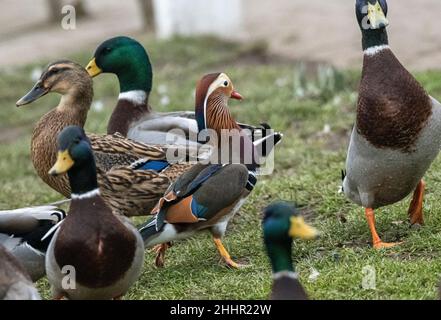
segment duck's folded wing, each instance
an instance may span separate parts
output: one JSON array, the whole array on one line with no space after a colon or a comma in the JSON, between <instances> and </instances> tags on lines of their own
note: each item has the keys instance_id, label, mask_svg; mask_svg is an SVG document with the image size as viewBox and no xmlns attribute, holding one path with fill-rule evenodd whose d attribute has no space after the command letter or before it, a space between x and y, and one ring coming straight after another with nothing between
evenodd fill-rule
<instances>
[{"instance_id":1,"label":"duck's folded wing","mask_svg":"<svg viewBox=\"0 0 441 320\"><path fill-rule=\"evenodd\" d=\"M105 201L114 211L127 216L131 216L148 215L155 205L160 197L164 194L170 184L170 180L164 175L151 170L135 170L129 167L120 166L114 167L109 171L104 174L99 174L98 176L101 193Z\"/></svg>"},{"instance_id":2,"label":"duck's folded wing","mask_svg":"<svg viewBox=\"0 0 441 320\"><path fill-rule=\"evenodd\" d=\"M113 166L124 165L129 165L141 158L158 160L159 159L165 159L166 155L165 151L163 149L134 141L126 138L118 134L108 135L104 135L88 134L97 162L97 166L106 171L111 169Z\"/></svg>"},{"instance_id":3,"label":"duck's folded wing","mask_svg":"<svg viewBox=\"0 0 441 320\"><path fill-rule=\"evenodd\" d=\"M53 206L38 206L34 207L30 207L11 210L6 210L0 211L0 233L15 234L21 234L25 233L30 232L36 228L39 224L39 220L52 220L57 222L59 219L58 215L62 213L57 207Z\"/></svg>"},{"instance_id":4,"label":"duck's folded wing","mask_svg":"<svg viewBox=\"0 0 441 320\"><path fill-rule=\"evenodd\" d=\"M201 221L209 220L222 210L235 202L242 194L248 180L248 169L243 165L214 165L202 166L191 170L176 182L161 199L153 211L157 213L156 229L160 230L165 222L172 223L195 223Z\"/></svg>"}]
</instances>

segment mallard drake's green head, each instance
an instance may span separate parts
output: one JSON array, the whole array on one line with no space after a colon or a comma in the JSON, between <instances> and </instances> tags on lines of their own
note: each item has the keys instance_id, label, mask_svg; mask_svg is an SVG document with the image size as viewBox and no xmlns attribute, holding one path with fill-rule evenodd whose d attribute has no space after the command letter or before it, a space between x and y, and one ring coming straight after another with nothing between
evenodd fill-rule
<instances>
[{"instance_id":1,"label":"mallard drake's green head","mask_svg":"<svg viewBox=\"0 0 441 320\"><path fill-rule=\"evenodd\" d=\"M49 172L50 175L56 176L67 172L71 188L72 196L77 195L81 195L98 189L95 159L93 153L90 142L83 129L77 126L68 126L63 129L58 136L58 149L57 160Z\"/></svg>"},{"instance_id":2,"label":"mallard drake's green head","mask_svg":"<svg viewBox=\"0 0 441 320\"><path fill-rule=\"evenodd\" d=\"M264 210L263 227L263 232L264 242L273 267L273 272L288 271L293 271L291 256L292 241L294 238L307 239L314 239L318 234L317 230L307 224L295 206L295 205L285 202L277 202L270 205Z\"/></svg>"},{"instance_id":3,"label":"mallard drake's green head","mask_svg":"<svg viewBox=\"0 0 441 320\"><path fill-rule=\"evenodd\" d=\"M296 238L305 240L314 239L318 234L316 229L308 225L304 220L302 216L294 204L291 204L287 202L280 201L272 204L265 208L263 221L264 237L269 240L279 242Z\"/></svg>"},{"instance_id":4,"label":"mallard drake's green head","mask_svg":"<svg viewBox=\"0 0 441 320\"><path fill-rule=\"evenodd\" d=\"M18 106L29 104L50 92L55 92L63 95L75 92L81 92L81 95L85 95L92 96L92 80L82 66L74 62L66 60L61 60L50 64L46 67L39 79L31 90L15 104Z\"/></svg>"},{"instance_id":5,"label":"mallard drake's green head","mask_svg":"<svg viewBox=\"0 0 441 320\"><path fill-rule=\"evenodd\" d=\"M388 45L388 38L386 28L389 24L387 17L388 7L386 0L356 0L356 17L362 33L362 39L363 51L370 48Z\"/></svg>"},{"instance_id":6,"label":"mallard drake's green head","mask_svg":"<svg viewBox=\"0 0 441 320\"><path fill-rule=\"evenodd\" d=\"M129 37L119 36L105 41L97 48L92 59L87 66L86 69L90 76L94 77L102 73L113 73L118 77L120 84L121 92L137 90L143 90L150 93L152 86L152 66L148 54L142 45L137 41Z\"/></svg>"},{"instance_id":7,"label":"mallard drake's green head","mask_svg":"<svg viewBox=\"0 0 441 320\"><path fill-rule=\"evenodd\" d=\"M58 149L57 160L55 164L48 173L55 176L65 173L74 167L79 167L86 163L90 163L91 159L94 162L91 146L89 141L83 129L77 126L68 126L61 131L58 137Z\"/></svg>"},{"instance_id":8,"label":"mallard drake's green head","mask_svg":"<svg viewBox=\"0 0 441 320\"><path fill-rule=\"evenodd\" d=\"M365 30L368 29L373 29L371 30L386 28L389 23L387 19L388 6L386 0L356 0L356 11L357 19L361 29Z\"/></svg>"},{"instance_id":9,"label":"mallard drake's green head","mask_svg":"<svg viewBox=\"0 0 441 320\"><path fill-rule=\"evenodd\" d=\"M234 88L233 84L229 77L224 73L211 73L213 74L208 74L202 77L197 84L196 88L195 111L199 131L207 129L207 105L208 99L212 96L218 97L220 102L226 103L230 98L238 100L242 100L243 98Z\"/></svg>"}]
</instances>

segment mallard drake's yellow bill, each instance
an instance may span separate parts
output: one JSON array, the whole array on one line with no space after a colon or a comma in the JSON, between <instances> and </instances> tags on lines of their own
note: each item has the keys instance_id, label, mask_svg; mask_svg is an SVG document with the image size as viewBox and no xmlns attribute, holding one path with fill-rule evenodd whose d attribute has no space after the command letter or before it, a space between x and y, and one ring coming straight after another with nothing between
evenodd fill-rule
<instances>
[{"instance_id":1,"label":"mallard drake's yellow bill","mask_svg":"<svg viewBox=\"0 0 441 320\"><path fill-rule=\"evenodd\" d=\"M368 3L368 16L370 23L370 27L373 29L379 29L383 27L388 27L389 23L379 2L377 1L375 5Z\"/></svg>"},{"instance_id":2,"label":"mallard drake's yellow bill","mask_svg":"<svg viewBox=\"0 0 441 320\"><path fill-rule=\"evenodd\" d=\"M289 236L293 238L298 238L306 240L313 239L317 237L318 235L318 231L314 228L308 225L301 216L290 217L290 223L291 223L289 231Z\"/></svg>"},{"instance_id":3,"label":"mallard drake's yellow bill","mask_svg":"<svg viewBox=\"0 0 441 320\"><path fill-rule=\"evenodd\" d=\"M49 174L53 176L59 175L64 173L68 171L74 164L73 160L69 154L68 150L64 150L66 151L59 151L57 156L57 160L53 167L50 169Z\"/></svg>"},{"instance_id":4,"label":"mallard drake's yellow bill","mask_svg":"<svg viewBox=\"0 0 441 320\"><path fill-rule=\"evenodd\" d=\"M98 67L96 63L96 59L94 57L88 64L86 67L86 70L91 77L94 77L102 73L102 70Z\"/></svg>"},{"instance_id":5,"label":"mallard drake's yellow bill","mask_svg":"<svg viewBox=\"0 0 441 320\"><path fill-rule=\"evenodd\" d=\"M28 93L19 100L16 102L16 106L19 107L30 103L36 100L45 95L49 92L49 90L43 87L40 81L34 85L34 86Z\"/></svg>"}]
</instances>

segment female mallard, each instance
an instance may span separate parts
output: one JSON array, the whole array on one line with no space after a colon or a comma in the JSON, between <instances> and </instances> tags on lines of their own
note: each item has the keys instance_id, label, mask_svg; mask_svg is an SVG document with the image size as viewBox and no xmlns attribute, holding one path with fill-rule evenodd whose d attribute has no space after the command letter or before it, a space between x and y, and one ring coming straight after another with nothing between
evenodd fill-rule
<instances>
[{"instance_id":1,"label":"female mallard","mask_svg":"<svg viewBox=\"0 0 441 320\"><path fill-rule=\"evenodd\" d=\"M63 221L54 235L46 254L46 272L53 291L54 298L85 299L111 299L123 296L140 275L143 263L144 253L143 241L135 227L124 217L114 215L101 196L98 187L96 167L91 145L82 128L75 126L68 126L58 136L58 154L56 163L50 170L50 174L56 176L67 172L72 193L68 216ZM66 279L70 275L75 278Z\"/></svg>"},{"instance_id":2,"label":"female mallard","mask_svg":"<svg viewBox=\"0 0 441 320\"><path fill-rule=\"evenodd\" d=\"M167 149L154 147L128 140L118 135L109 135L105 136L89 134L97 163L98 179L103 198L114 211L129 216L148 214L173 179L189 168L189 164L171 164L166 161ZM31 91L17 102L17 106L28 104L50 92L56 92L62 95L59 105L41 118L36 125L33 132L31 143L31 158L38 175L52 188L67 197L71 194L67 178L55 178L47 174L57 156L56 137L63 128L70 125L84 126L93 96L92 80L83 67L70 61L59 61L51 64L44 70L40 78Z\"/></svg>"},{"instance_id":3,"label":"female mallard","mask_svg":"<svg viewBox=\"0 0 441 320\"><path fill-rule=\"evenodd\" d=\"M374 248L393 247L397 243L384 243L377 234L375 224L374 209L398 202L414 191L413 198L408 212L411 224L424 223L422 210L424 189L423 177L432 162L438 154L441 141L441 104L431 97L397 59L389 47L386 28L388 24L387 15L387 4L385 0L356 0L357 18L361 29L364 54L362 77L359 92L356 123L351 136L346 165L346 175L343 182L343 190L348 198L365 208L365 213L372 236Z\"/></svg>"},{"instance_id":4,"label":"female mallard","mask_svg":"<svg viewBox=\"0 0 441 320\"><path fill-rule=\"evenodd\" d=\"M45 276L45 254L48 246L52 238L50 235L45 237L49 230L66 217L65 212L62 210L52 206L42 206L5 211L0 211L0 245L2 245L17 259L26 270L34 282Z\"/></svg>"},{"instance_id":5,"label":"female mallard","mask_svg":"<svg viewBox=\"0 0 441 320\"><path fill-rule=\"evenodd\" d=\"M155 144L169 144L171 140L175 144L196 146L198 129L194 112L187 111L160 113L154 111L149 103L149 96L152 89L153 74L151 62L145 49L139 42L129 37L119 36L107 40L98 46L91 61L86 68L90 76L94 77L102 73L112 73L118 77L120 88L120 93L116 107L109 121L107 129L109 134L119 133L125 137L138 141ZM271 128L264 124L260 127L243 124L239 124L242 128L247 129L254 139L266 135L266 131Z\"/></svg>"},{"instance_id":6,"label":"female mallard","mask_svg":"<svg viewBox=\"0 0 441 320\"><path fill-rule=\"evenodd\" d=\"M23 266L18 262L14 256L10 253L0 244L0 300L39 300L41 299L29 276Z\"/></svg>"},{"instance_id":7,"label":"female mallard","mask_svg":"<svg viewBox=\"0 0 441 320\"><path fill-rule=\"evenodd\" d=\"M298 275L294 270L292 259L292 241L294 238L307 239L314 239L317 235L317 231L305 223L303 218L298 211L296 207L285 202L277 202L270 205L264 210L263 225L263 235L265 247L272 266L273 276L272 292L269 299L276 300L307 300L308 296L298 279Z\"/></svg>"},{"instance_id":8,"label":"female mallard","mask_svg":"<svg viewBox=\"0 0 441 320\"><path fill-rule=\"evenodd\" d=\"M227 163L198 164L180 177L167 191L153 211L156 215L140 229L146 247L160 245L157 250L156 265L162 267L167 242L187 238L202 230L208 230L213 236L215 244L221 256L230 267L237 268L241 266L233 261L221 241L229 221L241 207L254 187L256 180L256 162L250 156L250 162L230 162L231 158L226 158ZM248 152L253 155L253 145L248 136L242 136L237 124L229 111L227 103L229 98L242 98L234 89L231 81L223 72L204 76L198 84L196 91L196 118L198 122L199 131L210 129L216 133L223 129L228 130L235 136L239 136L238 145L232 147L239 152L240 160L245 160L244 153ZM218 145L218 152L222 155L222 146Z\"/></svg>"}]
</instances>

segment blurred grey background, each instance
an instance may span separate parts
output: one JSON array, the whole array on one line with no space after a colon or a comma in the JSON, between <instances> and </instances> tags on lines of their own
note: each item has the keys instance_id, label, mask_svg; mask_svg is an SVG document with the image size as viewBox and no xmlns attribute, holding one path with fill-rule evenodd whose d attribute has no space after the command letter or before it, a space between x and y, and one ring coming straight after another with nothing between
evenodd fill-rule
<instances>
[{"instance_id":1,"label":"blurred grey background","mask_svg":"<svg viewBox=\"0 0 441 320\"><path fill-rule=\"evenodd\" d=\"M109 37L121 34L135 36L151 35L166 38L178 33L186 35L211 34L244 42L265 41L273 53L301 60L326 62L339 67L357 67L361 64L360 51L360 35L354 14L354 0L216 0L65 0L0 0L0 67L23 64L40 59L60 58L66 53L94 47L103 40ZM441 69L441 0L388 0L390 25L389 30L391 44L396 54L406 66L413 70ZM61 26L60 6L73 2L77 9L76 30L64 30Z\"/></svg>"}]
</instances>

